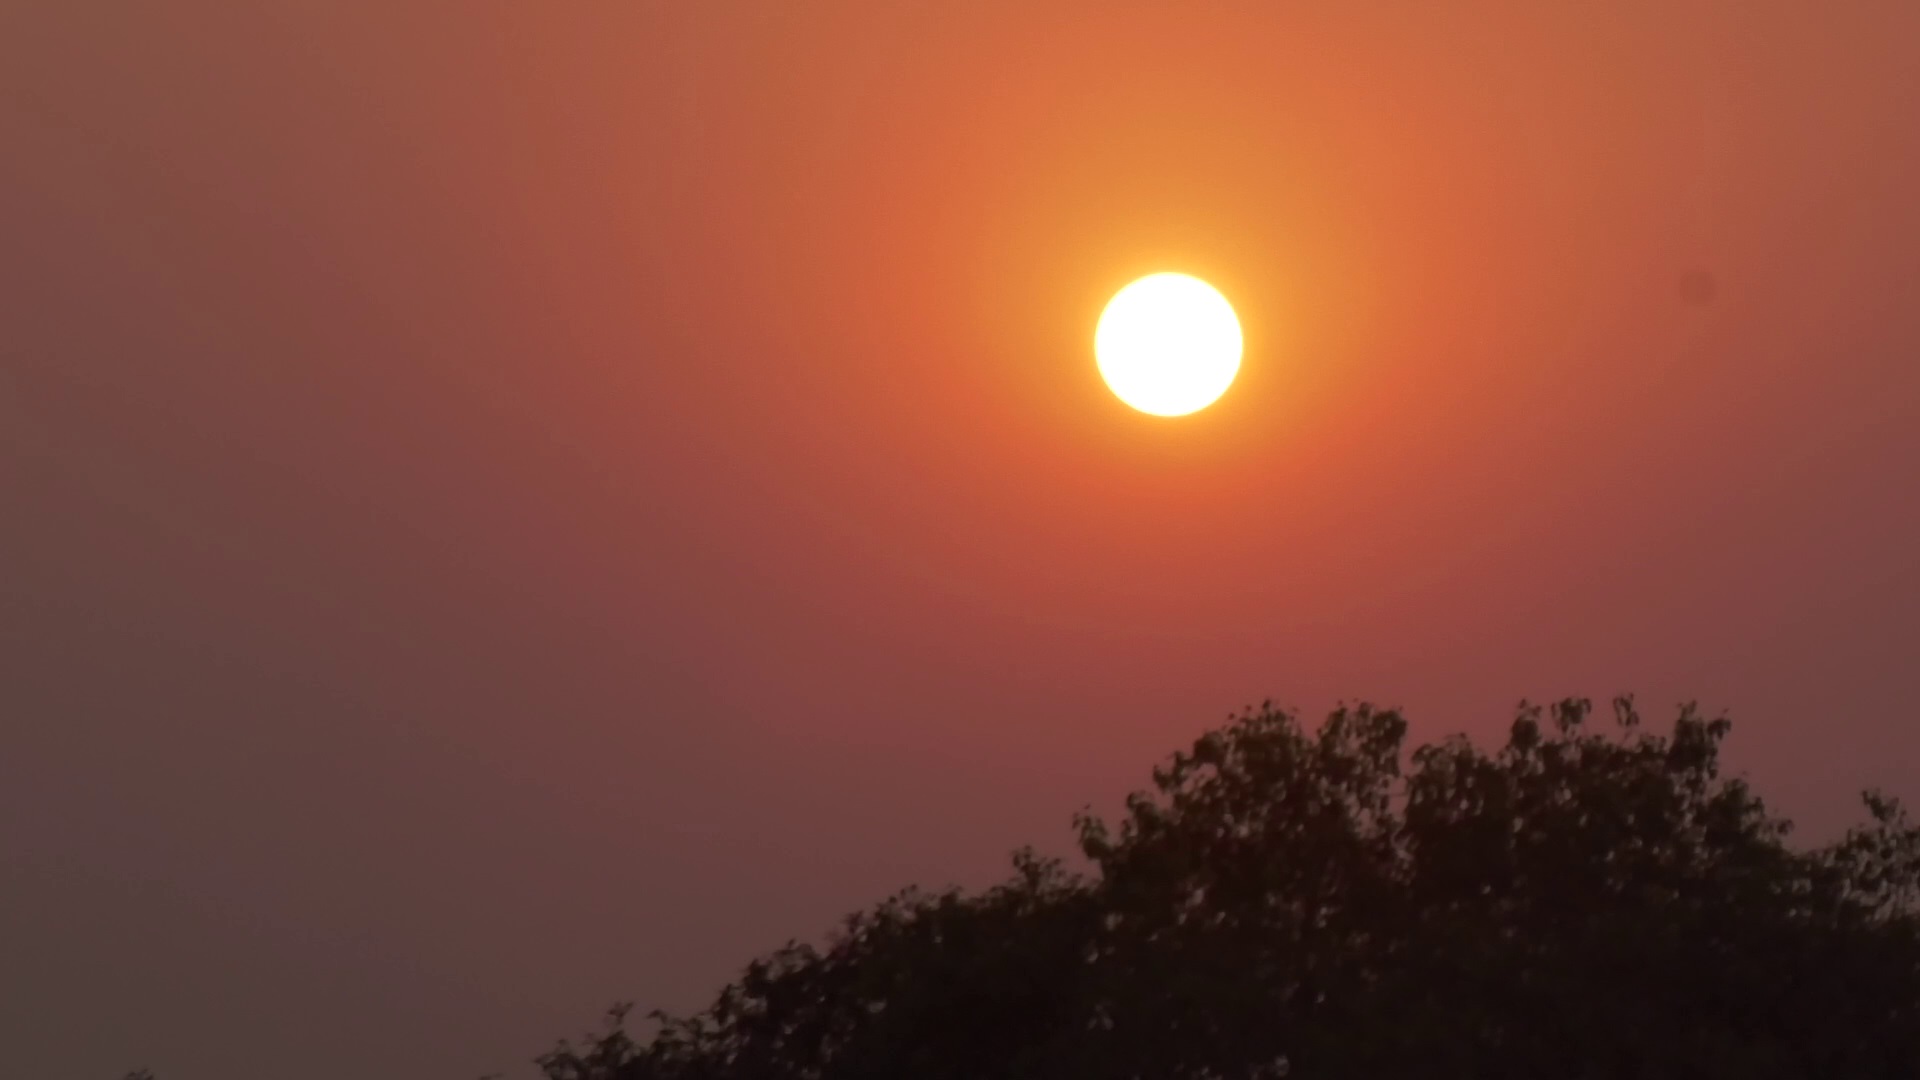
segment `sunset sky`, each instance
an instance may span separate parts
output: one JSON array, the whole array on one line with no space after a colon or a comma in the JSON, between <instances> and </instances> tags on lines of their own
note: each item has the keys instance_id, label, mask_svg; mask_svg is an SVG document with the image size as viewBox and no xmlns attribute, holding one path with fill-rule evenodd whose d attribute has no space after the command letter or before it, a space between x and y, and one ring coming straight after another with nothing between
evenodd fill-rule
<instances>
[{"instance_id":1,"label":"sunset sky","mask_svg":"<svg viewBox=\"0 0 1920 1080\"><path fill-rule=\"evenodd\" d=\"M81 1080L151 1065L163 1080L325 1080L514 1072L615 1001L694 1008L749 958L906 884L985 883L1021 842L1064 852L1075 808L1112 809L1157 760L1242 705L1268 698L1313 714L1354 698L1409 709L1415 738L1502 732L1516 701L1634 691L1654 716L1691 697L1736 719L1730 757L1815 839L1847 823L1863 786L1920 797L1920 75L1920 3L1062 3L1058 2L94 3L30 0L0 9L0 1030L8 1076ZM1117 288L1156 270L1199 275L1233 301L1246 337L1241 375L1214 406L1175 420L1131 411L1100 383L1093 326Z\"/></svg>"}]
</instances>

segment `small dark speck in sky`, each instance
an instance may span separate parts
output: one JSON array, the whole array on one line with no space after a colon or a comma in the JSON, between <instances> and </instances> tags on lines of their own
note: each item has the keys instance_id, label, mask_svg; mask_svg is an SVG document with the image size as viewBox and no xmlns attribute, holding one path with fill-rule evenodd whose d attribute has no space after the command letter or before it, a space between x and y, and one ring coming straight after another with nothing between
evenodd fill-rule
<instances>
[{"instance_id":1,"label":"small dark speck in sky","mask_svg":"<svg viewBox=\"0 0 1920 1080\"><path fill-rule=\"evenodd\" d=\"M1697 268L1685 272L1680 278L1678 284L1679 293L1683 302L1691 306L1707 306L1712 304L1716 297L1719 285L1713 274L1706 270Z\"/></svg>"}]
</instances>

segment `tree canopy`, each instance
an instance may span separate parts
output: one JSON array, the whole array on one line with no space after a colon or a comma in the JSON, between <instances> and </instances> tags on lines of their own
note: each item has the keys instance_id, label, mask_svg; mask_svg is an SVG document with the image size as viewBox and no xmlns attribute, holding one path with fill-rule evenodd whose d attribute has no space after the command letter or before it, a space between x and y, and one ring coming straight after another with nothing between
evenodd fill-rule
<instances>
[{"instance_id":1,"label":"tree canopy","mask_svg":"<svg viewBox=\"0 0 1920 1080\"><path fill-rule=\"evenodd\" d=\"M1585 699L1520 709L1503 745L1487 751L1460 737L1408 750L1402 715L1362 705L1337 709L1312 731L1271 705L1245 712L1162 765L1115 823L1084 813L1075 822L1080 857L1069 863L1020 851L1007 881L979 893L906 891L851 917L822 945L795 943L753 962L697 1016L655 1015L643 1036L629 1032L619 1009L605 1031L540 1059L547 1080L1380 1080L1384 1078L1887 1078L1920 1076L1920 834L1895 802L1869 792L1864 822L1835 843L1803 850L1742 779L1723 775L1719 753L1730 724L1685 707L1665 733L1646 731L1630 699L1616 700L1611 724L1596 723Z\"/></svg>"}]
</instances>

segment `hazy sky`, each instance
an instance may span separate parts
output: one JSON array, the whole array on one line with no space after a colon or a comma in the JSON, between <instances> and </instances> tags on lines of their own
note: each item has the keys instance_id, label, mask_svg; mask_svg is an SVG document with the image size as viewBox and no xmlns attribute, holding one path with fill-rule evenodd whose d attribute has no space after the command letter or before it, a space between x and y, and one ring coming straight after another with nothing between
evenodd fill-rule
<instances>
[{"instance_id":1,"label":"hazy sky","mask_svg":"<svg viewBox=\"0 0 1920 1080\"><path fill-rule=\"evenodd\" d=\"M1920 197L1920 3L1392 4L579 2L23 3L0 7L0 1039L9 1076L81 1080L150 1064L167 1080L460 1077L513 1068L617 999L691 1008L748 958L905 884L982 883L1019 842L1065 849L1069 813L1143 783L1149 766L1239 705L1269 696L1314 714L1347 697L1408 707L1418 736L1502 730L1517 699L1636 690L1656 714L1687 697L1735 716L1734 760L1816 837L1846 821L1863 785L1920 798ZM1132 277L1169 268L1207 277L1237 304L1249 346L1242 378L1214 409L1174 422L1130 412L1099 384L1089 345L1103 301Z\"/></svg>"}]
</instances>

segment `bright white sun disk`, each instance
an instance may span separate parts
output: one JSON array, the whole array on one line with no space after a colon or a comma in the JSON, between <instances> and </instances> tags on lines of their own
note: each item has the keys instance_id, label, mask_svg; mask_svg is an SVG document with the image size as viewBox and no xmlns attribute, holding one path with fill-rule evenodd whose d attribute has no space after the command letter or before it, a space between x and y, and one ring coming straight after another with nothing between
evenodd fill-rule
<instances>
[{"instance_id":1,"label":"bright white sun disk","mask_svg":"<svg viewBox=\"0 0 1920 1080\"><path fill-rule=\"evenodd\" d=\"M1095 352L1100 374L1118 398L1139 411L1161 416L1179 416L1198 411L1222 396L1239 370L1243 346L1240 326L1230 303L1208 283L1181 273L1158 273L1139 279L1119 291L1106 306L1095 332Z\"/></svg>"}]
</instances>

